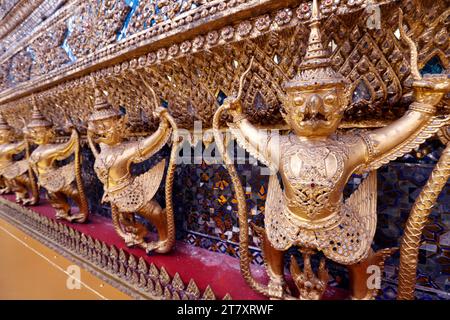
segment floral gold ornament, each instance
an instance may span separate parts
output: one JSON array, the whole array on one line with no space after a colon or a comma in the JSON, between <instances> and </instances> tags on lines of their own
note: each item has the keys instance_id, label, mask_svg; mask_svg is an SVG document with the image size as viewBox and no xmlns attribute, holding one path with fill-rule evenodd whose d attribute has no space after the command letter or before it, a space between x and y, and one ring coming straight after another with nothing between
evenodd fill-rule
<instances>
[{"instance_id":1,"label":"floral gold ornament","mask_svg":"<svg viewBox=\"0 0 450 320\"><path fill-rule=\"evenodd\" d=\"M71 131L71 135L68 141L63 143L55 143L55 132L52 122L43 116L36 104L35 99L33 95L32 100L33 109L32 111L31 120L26 127L25 132L26 137L38 146L31 154L29 158L29 162L38 179L38 185L46 189L49 201L56 212L56 218L74 222L83 223L87 221L89 213L88 203L86 198L81 175L81 165L80 142L79 133L73 124L67 119L66 129ZM73 212L70 204L68 198L72 199L78 207L78 212ZM74 154L74 160L64 165L59 165L58 162L65 161Z\"/></svg>"},{"instance_id":2,"label":"floral gold ornament","mask_svg":"<svg viewBox=\"0 0 450 320\"><path fill-rule=\"evenodd\" d=\"M16 141L15 136L14 129L7 123L2 114L0 114L0 177L4 185L0 192L0 194L5 194L10 192L14 192L16 197L16 202L25 205L35 205L39 200L39 193L35 178L28 161L29 151L29 146L27 140ZM21 160L15 161L14 156L19 154L25 151L25 157Z\"/></svg>"},{"instance_id":3,"label":"floral gold ornament","mask_svg":"<svg viewBox=\"0 0 450 320\"><path fill-rule=\"evenodd\" d=\"M417 65L417 52L414 42L403 32L402 17L400 13L400 29L402 39L406 40L411 52L411 72L413 76L414 100L403 117L384 127L370 131L339 133L337 129L349 104L351 92L346 78L332 68L329 49L322 44L320 28L321 18L318 0L313 0L308 45L297 75L282 86L285 92L282 102L282 114L290 130L290 134L278 136L258 130L243 114L241 101L244 79L252 67L252 61L241 77L238 95L227 98L224 103L216 112L213 123L215 138L233 182L238 202L238 207L241 271L247 283L255 290L271 298L300 299L320 299L326 287L327 272L323 261L320 266L318 276L308 266L311 254L321 251L325 257L348 267L351 284L352 299L371 299L377 291L367 286L368 272L364 266L374 265L383 266L384 260L397 248L388 248L373 253L371 246L376 228L376 169L414 149L448 122L449 116L434 116L437 107L444 95L450 91L450 79L445 75L420 77ZM267 285L258 282L251 274L248 246L248 221L244 194L239 177L234 166L225 150L219 127L221 116L227 110L233 117L233 123L227 124L239 144L272 170L265 208L265 228L259 231L263 241L262 247L268 274L270 279ZM298 246L303 254L306 266L303 273L292 259L291 273L300 293L299 297L293 297L287 289L284 277L283 253L292 246ZM368 176L351 196L344 201L343 190L351 174L357 172L367 172Z\"/></svg>"},{"instance_id":4,"label":"floral gold ornament","mask_svg":"<svg viewBox=\"0 0 450 320\"><path fill-rule=\"evenodd\" d=\"M137 141L128 141L125 126L128 119L109 104L104 94L94 83L95 92L94 103L94 111L89 118L88 135L89 144L95 157L94 169L104 188L103 202L108 202L111 206L113 223L116 231L124 240L127 246L138 246L149 252L165 253L171 250L175 242L175 231L172 201L172 189L178 140L176 123L164 108L156 108L158 104L156 96L151 87L147 87L154 97L155 109L154 116L160 118L160 124L157 130L151 135ZM173 142L165 185L166 208L162 208L154 198L163 178L165 169L165 158L146 172L137 176L131 174L131 164L142 162L152 157L166 144L171 136ZM145 225L136 218L135 214L154 225L158 233L159 241L147 241L148 231ZM96 143L100 148L99 152Z\"/></svg>"}]
</instances>

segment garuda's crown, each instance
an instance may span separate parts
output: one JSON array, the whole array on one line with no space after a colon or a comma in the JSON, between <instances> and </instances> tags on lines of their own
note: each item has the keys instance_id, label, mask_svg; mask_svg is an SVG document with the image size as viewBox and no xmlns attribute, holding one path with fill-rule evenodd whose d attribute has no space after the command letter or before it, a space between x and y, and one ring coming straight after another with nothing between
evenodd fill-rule
<instances>
[{"instance_id":1,"label":"garuda's crown","mask_svg":"<svg viewBox=\"0 0 450 320\"><path fill-rule=\"evenodd\" d=\"M95 93L94 94L94 111L89 117L88 121L94 121L103 120L111 118L118 117L121 115L119 111L112 107L112 105L107 101L106 97L101 90L96 87L94 80L92 80L94 88Z\"/></svg>"},{"instance_id":2,"label":"garuda's crown","mask_svg":"<svg viewBox=\"0 0 450 320\"><path fill-rule=\"evenodd\" d=\"M335 71L331 66L330 52L328 48L324 48L321 38L320 25L320 12L318 0L314 0L312 6L312 13L310 25L310 33L305 56L299 67L299 72L292 80L285 83L284 88L288 90L304 88L330 86L334 86L338 85L345 86L346 80L340 73Z\"/></svg>"},{"instance_id":3,"label":"garuda's crown","mask_svg":"<svg viewBox=\"0 0 450 320\"><path fill-rule=\"evenodd\" d=\"M29 128L36 128L43 127L47 128L53 126L53 123L46 118L41 112L37 106L34 95L32 95L31 100L32 98L32 103L33 107L32 111L31 122L26 126Z\"/></svg>"}]
</instances>

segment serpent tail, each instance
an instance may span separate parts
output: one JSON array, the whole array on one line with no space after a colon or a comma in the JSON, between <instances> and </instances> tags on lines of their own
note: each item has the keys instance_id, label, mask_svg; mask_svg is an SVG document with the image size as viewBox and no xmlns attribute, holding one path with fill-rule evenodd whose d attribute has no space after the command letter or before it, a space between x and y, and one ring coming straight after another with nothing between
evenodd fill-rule
<instances>
[{"instance_id":1,"label":"serpent tail","mask_svg":"<svg viewBox=\"0 0 450 320\"><path fill-rule=\"evenodd\" d=\"M439 195L450 176L450 143L448 143L442 154L438 162L432 172L426 184L414 204L407 222L402 240L400 251L400 265L399 276L398 293L397 300L410 300L414 299L414 291L416 280L419 247L421 242L422 231L426 225L429 215Z\"/></svg>"},{"instance_id":2,"label":"serpent tail","mask_svg":"<svg viewBox=\"0 0 450 320\"><path fill-rule=\"evenodd\" d=\"M166 178L165 187L166 206L165 211L166 211L167 233L167 239L158 249L158 253L165 253L171 250L175 243L175 228L174 215L172 194L173 188L174 175L176 167L176 161L178 149L179 140L177 124L174 120L168 113L164 115L169 122L172 127L172 139L173 143L171 151L167 174Z\"/></svg>"},{"instance_id":3,"label":"serpent tail","mask_svg":"<svg viewBox=\"0 0 450 320\"><path fill-rule=\"evenodd\" d=\"M270 296L268 287L258 282L252 275L250 266L251 260L251 256L249 252L249 224L247 218L247 213L245 197L243 188L235 167L228 155L225 149L222 137L219 128L219 122L222 114L228 107L228 105L222 105L216 112L213 119L213 127L214 137L218 148L222 156L233 183L238 203L239 238L240 264L241 274L248 285L254 290L267 296Z\"/></svg>"},{"instance_id":4,"label":"serpent tail","mask_svg":"<svg viewBox=\"0 0 450 320\"><path fill-rule=\"evenodd\" d=\"M79 194L80 202L80 206L79 211L82 217L82 218L77 220L78 222L83 223L87 220L89 213L89 208L87 198L84 189L81 173L81 157L79 136L77 131L77 140L75 150L75 176L77 188Z\"/></svg>"}]
</instances>

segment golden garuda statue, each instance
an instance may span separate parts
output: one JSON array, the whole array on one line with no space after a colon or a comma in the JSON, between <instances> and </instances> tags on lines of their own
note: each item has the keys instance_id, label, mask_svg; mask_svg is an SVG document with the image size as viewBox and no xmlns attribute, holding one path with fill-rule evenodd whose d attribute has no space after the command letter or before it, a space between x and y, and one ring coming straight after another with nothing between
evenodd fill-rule
<instances>
[{"instance_id":1,"label":"golden garuda statue","mask_svg":"<svg viewBox=\"0 0 450 320\"><path fill-rule=\"evenodd\" d=\"M172 190L177 146L177 128L173 119L164 108L158 108L153 115L158 116L161 120L159 127L152 135L135 141L124 139L128 136L126 126L127 118L109 104L103 92L96 87L94 82L95 93L94 102L94 110L88 121L88 141L95 158L94 170L105 188L102 202L109 202L111 206L113 224L117 232L124 240L127 246L138 246L144 249L148 254L152 251L163 253L170 251L175 242L175 231L172 201ZM166 209L162 208L154 198L163 178L165 169L165 158L145 173L135 176L131 172L131 164L146 161L160 150L168 141L171 135L173 130L173 144L165 183ZM145 225L137 220L135 214L150 222L156 227L159 239L155 241L147 241L148 231ZM155 106L158 105L155 97ZM100 145L98 150L96 144Z\"/></svg>"},{"instance_id":2,"label":"golden garuda statue","mask_svg":"<svg viewBox=\"0 0 450 320\"><path fill-rule=\"evenodd\" d=\"M5 194L10 192L14 192L16 197L16 202L25 205L35 205L39 200L39 193L37 184L33 173L29 165L28 159L29 153L29 147L26 140L16 141L14 130L5 120L2 114L0 114L0 177L4 184L4 188L0 190L0 194ZM14 156L24 152L25 150L25 157L21 160L15 161ZM29 198L29 190L31 195Z\"/></svg>"},{"instance_id":3,"label":"golden garuda statue","mask_svg":"<svg viewBox=\"0 0 450 320\"><path fill-rule=\"evenodd\" d=\"M89 208L82 181L81 170L80 140L78 131L68 119L65 130L71 130L71 135L68 141L63 143L54 143L56 136L52 122L45 118L41 113L37 106L34 97L32 97L33 107L31 120L26 127L25 132L26 137L38 146L31 154L29 158L30 165L38 178L38 184L46 189L49 202L55 210L57 219L64 219L72 222L85 223L89 214ZM77 213L71 213L71 206L68 201L68 198L72 199L76 204L79 209ZM73 154L75 159L64 165L60 165L57 163L66 160Z\"/></svg>"},{"instance_id":4,"label":"golden garuda statue","mask_svg":"<svg viewBox=\"0 0 450 320\"><path fill-rule=\"evenodd\" d=\"M339 133L337 130L351 97L347 80L331 67L330 54L321 42L319 4L314 0L307 51L299 67L299 73L290 81L284 84L285 94L282 105L282 114L291 132L285 136L259 130L248 121L242 111L240 99L244 78L251 67L242 75L238 95L227 99L216 112L213 123L216 142L231 176L237 196L240 233L241 271L246 281L254 290L273 298L320 299L327 285L328 273L322 258L316 276L311 268L310 255L320 251L326 258L348 267L351 283L351 293L353 299L370 299L376 292L376 288L368 288L368 265L382 266L385 258L395 249L385 249L375 253L371 248L377 222L376 201L376 169L392 160L409 152L435 133L449 121L449 117L436 116L437 106L443 97L450 89L450 80L446 75L426 76L422 79L417 66L417 48L404 32L400 16L401 34L411 48L411 72L414 78L414 101L403 117L384 127L370 131ZM225 150L219 127L221 115L227 109L233 117L233 122L227 125L239 144L272 170L265 207L264 228L256 228L262 239L262 248L270 281L268 285L257 282L251 275L248 247L248 222L243 189L234 166ZM300 292L299 297L292 297L285 285L283 255L290 246L298 246L303 255L304 269L299 268L295 259L291 259L291 275ZM352 173L369 172L368 176L351 196L344 201L343 190Z\"/></svg>"}]
</instances>

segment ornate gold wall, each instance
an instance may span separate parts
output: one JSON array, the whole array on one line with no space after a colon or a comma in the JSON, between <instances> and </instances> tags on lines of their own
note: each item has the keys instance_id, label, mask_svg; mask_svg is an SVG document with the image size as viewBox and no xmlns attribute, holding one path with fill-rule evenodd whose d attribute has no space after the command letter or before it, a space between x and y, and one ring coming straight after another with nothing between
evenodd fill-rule
<instances>
[{"instance_id":1,"label":"ornate gold wall","mask_svg":"<svg viewBox=\"0 0 450 320\"><path fill-rule=\"evenodd\" d=\"M153 116L152 96L141 79L146 79L181 129L193 130L195 121L200 121L203 128L211 128L214 113L224 100L238 90L238 79L254 56L253 67L243 83L243 109L251 122L261 127L286 128L279 109L284 98L283 83L294 77L306 50L311 16L311 1L293 0L188 0L151 2L118 0L104 1L54 0L34 1L4 1L0 11L0 111L19 134L23 126L20 114L27 122L31 117L32 95L42 113L56 124L61 136L66 114L85 137L88 116L93 112L94 94L91 79L105 92L110 103L128 115L130 135L142 135L154 131L158 122ZM403 9L406 32L418 45L418 65L423 72L444 73L449 71L449 2L425 0L336 0L321 1L322 39L331 50L334 70L339 71L350 83L352 101L344 116L340 129L371 128L382 127L403 115L412 100L412 81L409 47L400 38L398 22L398 8ZM237 228L235 200L228 175L219 167L204 164L179 166L174 192L178 195L175 207L180 233L178 237L186 242L236 256L238 237L233 228ZM379 169L379 212L382 216L377 245L397 245L413 200L410 194L417 194L427 179L412 178L407 167L412 166L426 178L448 139L449 131L441 130L438 138L392 165ZM444 205L434 210L434 226L440 230L426 230L426 242L437 247L434 254L440 263L438 275L423 279L424 287L433 286L437 280L440 292L449 291L441 278L448 275L448 243L441 241L448 234L447 203L449 186L444 191ZM240 172L246 179L256 223L262 223L268 182L253 165L246 164L239 167ZM91 191L91 207L109 214L108 208L100 208L101 189L91 169L84 169L87 184ZM263 263L257 240L252 243L254 262ZM92 155L85 145L83 153L87 166L92 166ZM189 185L200 195L199 199L186 192L184 185ZM441 115L448 104L448 94L437 110ZM398 261L392 261L392 270L397 267ZM167 157L168 151L163 149L161 157ZM356 176L350 184L359 184ZM205 226L205 219L214 227ZM194 136L190 141L196 148ZM392 202L389 210L385 202ZM398 279L393 274L391 283Z\"/></svg>"}]
</instances>

